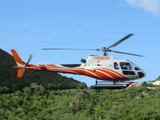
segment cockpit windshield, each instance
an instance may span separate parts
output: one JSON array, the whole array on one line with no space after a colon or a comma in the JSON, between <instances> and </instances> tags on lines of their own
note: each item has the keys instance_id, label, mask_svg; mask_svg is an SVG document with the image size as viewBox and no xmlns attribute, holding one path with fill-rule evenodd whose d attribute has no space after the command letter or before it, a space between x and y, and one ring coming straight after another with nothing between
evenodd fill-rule
<instances>
[{"instance_id":1,"label":"cockpit windshield","mask_svg":"<svg viewBox=\"0 0 160 120\"><path fill-rule=\"evenodd\" d=\"M136 71L139 70L141 70L138 66L131 62L132 65Z\"/></svg>"},{"instance_id":2,"label":"cockpit windshield","mask_svg":"<svg viewBox=\"0 0 160 120\"><path fill-rule=\"evenodd\" d=\"M124 70L133 70L133 68L129 62L120 62L121 69Z\"/></svg>"},{"instance_id":3,"label":"cockpit windshield","mask_svg":"<svg viewBox=\"0 0 160 120\"><path fill-rule=\"evenodd\" d=\"M131 62L120 62L121 69L124 70L137 70L135 71L140 70L141 70L138 66Z\"/></svg>"}]
</instances>

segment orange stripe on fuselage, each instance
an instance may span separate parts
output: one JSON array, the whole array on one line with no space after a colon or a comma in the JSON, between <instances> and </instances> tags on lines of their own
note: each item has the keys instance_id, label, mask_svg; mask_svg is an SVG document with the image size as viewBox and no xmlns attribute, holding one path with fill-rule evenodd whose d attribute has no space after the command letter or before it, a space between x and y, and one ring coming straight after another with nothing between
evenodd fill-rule
<instances>
[{"instance_id":1,"label":"orange stripe on fuselage","mask_svg":"<svg viewBox=\"0 0 160 120\"><path fill-rule=\"evenodd\" d=\"M98 79L103 80L112 80L112 82L114 78L109 74L106 72L100 70L102 69L93 68L95 69L85 69L85 75L88 76ZM86 71L87 71L87 72L86 73Z\"/></svg>"},{"instance_id":2,"label":"orange stripe on fuselage","mask_svg":"<svg viewBox=\"0 0 160 120\"><path fill-rule=\"evenodd\" d=\"M25 68L27 69L36 70L44 71L57 72L63 73L78 74L82 74L83 76L84 72L84 68L74 68L76 69L72 68L68 68L62 67L55 65L34 65L30 64L26 66L29 66Z\"/></svg>"},{"instance_id":3,"label":"orange stripe on fuselage","mask_svg":"<svg viewBox=\"0 0 160 120\"><path fill-rule=\"evenodd\" d=\"M112 76L114 79L119 80L127 80L127 78L121 74L115 71L108 69L105 68L101 69L97 69L104 72Z\"/></svg>"},{"instance_id":4,"label":"orange stripe on fuselage","mask_svg":"<svg viewBox=\"0 0 160 120\"><path fill-rule=\"evenodd\" d=\"M57 65L51 64L47 65L49 64L43 65L38 65L28 64L26 68L26 69L37 70L43 71L58 72L62 73L77 74L85 75L90 77L102 80L111 80L109 81L118 80L129 80L126 77L119 73L113 70L105 68L93 68L89 69L81 68L72 68L62 67Z\"/></svg>"},{"instance_id":5,"label":"orange stripe on fuselage","mask_svg":"<svg viewBox=\"0 0 160 120\"><path fill-rule=\"evenodd\" d=\"M95 69L96 71L96 75L103 79L104 80L113 80L115 78L112 76L107 72L100 69Z\"/></svg>"},{"instance_id":6,"label":"orange stripe on fuselage","mask_svg":"<svg viewBox=\"0 0 160 120\"><path fill-rule=\"evenodd\" d=\"M84 68L79 68L73 69L75 68L47 68L48 70L53 71L65 73L78 74L82 74L83 76L84 72Z\"/></svg>"},{"instance_id":7,"label":"orange stripe on fuselage","mask_svg":"<svg viewBox=\"0 0 160 120\"><path fill-rule=\"evenodd\" d=\"M122 78L126 77L120 73L110 69L104 68L102 68L102 69L113 73L117 75L122 77Z\"/></svg>"},{"instance_id":8,"label":"orange stripe on fuselage","mask_svg":"<svg viewBox=\"0 0 160 120\"><path fill-rule=\"evenodd\" d=\"M85 69L84 74L84 75L94 78L99 78L95 73L94 69Z\"/></svg>"},{"instance_id":9,"label":"orange stripe on fuselage","mask_svg":"<svg viewBox=\"0 0 160 120\"><path fill-rule=\"evenodd\" d=\"M104 80L109 80L113 81L114 79L117 80L124 80L122 81L127 80L128 80L126 77L119 73L115 71L109 69L103 68L93 68L95 69L91 68L93 69L85 69L85 75L88 76L99 79Z\"/></svg>"}]
</instances>

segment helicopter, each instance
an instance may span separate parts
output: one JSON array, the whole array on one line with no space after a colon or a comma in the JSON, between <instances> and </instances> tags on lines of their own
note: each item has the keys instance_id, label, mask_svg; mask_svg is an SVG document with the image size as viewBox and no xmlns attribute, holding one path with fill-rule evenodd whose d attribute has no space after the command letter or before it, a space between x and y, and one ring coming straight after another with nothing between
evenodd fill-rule
<instances>
[{"instance_id":1,"label":"helicopter","mask_svg":"<svg viewBox=\"0 0 160 120\"><path fill-rule=\"evenodd\" d=\"M134 80L142 78L146 76L146 73L140 68L131 61L127 60L120 60L114 59L116 58L112 56L108 56L107 52L113 52L118 53L131 55L140 57L144 57L141 55L130 53L123 52L112 50L109 48L114 47L121 43L128 38L134 34L129 34L115 43L113 44L108 47L103 47L100 49L84 49L64 48L43 48L43 50L89 50L100 51L104 52L103 56L93 55L89 55L87 59L81 59L82 64L56 64L58 65L52 64L37 64L39 65L29 64L29 63L32 57L32 55L31 53L28 60L26 63L22 61L22 60L16 51L17 50L11 49L11 52L15 61L17 65L13 67L18 69L17 77L19 78L23 77L24 73L25 73L26 69L42 71L56 72L61 73L65 73L79 75L83 75L91 77L95 79L96 79L96 83L95 84L96 86L98 82L97 80L101 80L106 81L112 81L114 86L115 84L116 86L116 82L121 82Z\"/></svg>"}]
</instances>

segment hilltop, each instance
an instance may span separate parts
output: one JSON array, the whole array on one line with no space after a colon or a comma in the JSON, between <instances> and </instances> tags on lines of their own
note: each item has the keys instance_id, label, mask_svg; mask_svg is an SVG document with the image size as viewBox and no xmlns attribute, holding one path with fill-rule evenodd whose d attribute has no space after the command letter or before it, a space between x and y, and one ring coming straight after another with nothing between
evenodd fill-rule
<instances>
[{"instance_id":1,"label":"hilltop","mask_svg":"<svg viewBox=\"0 0 160 120\"><path fill-rule=\"evenodd\" d=\"M145 82L143 83L150 85L148 86L160 85L160 75L159 77L152 81Z\"/></svg>"},{"instance_id":2,"label":"hilltop","mask_svg":"<svg viewBox=\"0 0 160 120\"><path fill-rule=\"evenodd\" d=\"M154 83L156 81L160 81L160 75L158 78L153 81Z\"/></svg>"},{"instance_id":3,"label":"hilltop","mask_svg":"<svg viewBox=\"0 0 160 120\"><path fill-rule=\"evenodd\" d=\"M12 91L19 90L23 89L23 88L31 85L31 83L36 83L36 84L45 86L48 89L71 89L79 87L86 86L86 84L79 81L72 78L68 78L57 73L42 71L40 71L26 70L24 77L17 79L16 78L17 73L17 69L16 69L12 67L17 65L16 64L12 56L13 55L11 55L5 51L1 49L0 50L0 61L1 65L0 70L0 86L4 86L8 88L10 92Z\"/></svg>"}]
</instances>

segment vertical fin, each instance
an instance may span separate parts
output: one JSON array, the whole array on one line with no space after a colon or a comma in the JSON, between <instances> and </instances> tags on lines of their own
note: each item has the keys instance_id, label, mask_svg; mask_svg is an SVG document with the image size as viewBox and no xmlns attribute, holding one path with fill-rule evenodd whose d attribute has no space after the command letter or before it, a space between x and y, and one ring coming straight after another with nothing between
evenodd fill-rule
<instances>
[{"instance_id":1,"label":"vertical fin","mask_svg":"<svg viewBox=\"0 0 160 120\"><path fill-rule=\"evenodd\" d=\"M24 66L25 68L25 64L20 57L16 51L17 50L12 49L10 50L17 65L18 66L23 68L18 68L17 77L19 78L23 77L25 71Z\"/></svg>"},{"instance_id":2,"label":"vertical fin","mask_svg":"<svg viewBox=\"0 0 160 120\"><path fill-rule=\"evenodd\" d=\"M14 59L18 66L24 66L25 65L23 61L21 59L17 52L13 49L11 49L12 54Z\"/></svg>"}]
</instances>

